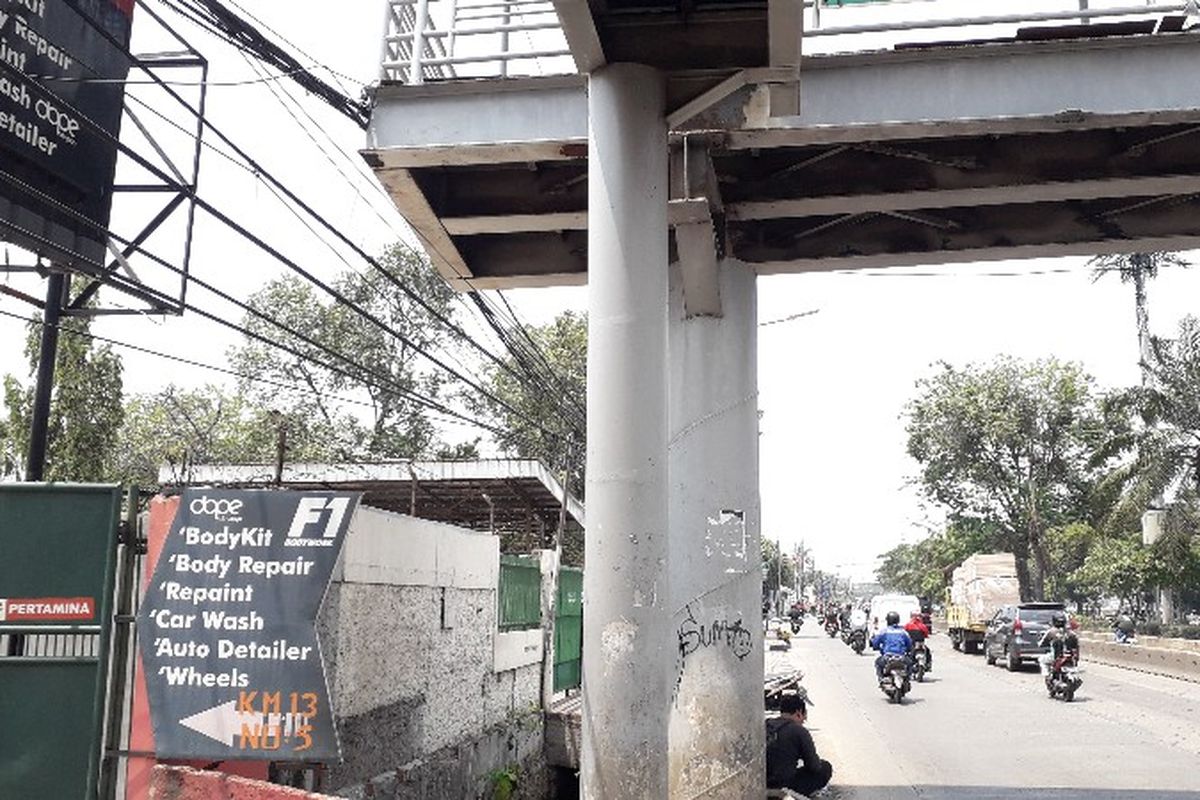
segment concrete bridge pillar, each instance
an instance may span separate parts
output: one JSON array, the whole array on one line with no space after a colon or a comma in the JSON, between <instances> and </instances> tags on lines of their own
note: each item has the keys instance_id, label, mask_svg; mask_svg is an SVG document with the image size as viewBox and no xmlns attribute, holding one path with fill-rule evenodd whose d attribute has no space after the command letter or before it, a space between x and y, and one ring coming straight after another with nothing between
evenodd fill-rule
<instances>
[{"instance_id":1,"label":"concrete bridge pillar","mask_svg":"<svg viewBox=\"0 0 1200 800\"><path fill-rule=\"evenodd\" d=\"M668 589L667 384L667 215L668 161L663 77L651 67L615 63L591 73L589 87L589 151L588 184L589 311L586 569L584 579L583 702L581 770L582 796L588 800L660 800L667 796L668 715L672 653Z\"/></svg>"},{"instance_id":2,"label":"concrete bridge pillar","mask_svg":"<svg viewBox=\"0 0 1200 800\"><path fill-rule=\"evenodd\" d=\"M757 336L756 282L754 272L733 260L724 260L717 265L721 316L685 316L684 280L678 265L672 267L668 352L670 367L669 430L671 638L676 650L672 679L669 774L671 798L762 798L765 778L762 698L763 642L761 623L760 515L758 469Z\"/></svg>"}]
</instances>

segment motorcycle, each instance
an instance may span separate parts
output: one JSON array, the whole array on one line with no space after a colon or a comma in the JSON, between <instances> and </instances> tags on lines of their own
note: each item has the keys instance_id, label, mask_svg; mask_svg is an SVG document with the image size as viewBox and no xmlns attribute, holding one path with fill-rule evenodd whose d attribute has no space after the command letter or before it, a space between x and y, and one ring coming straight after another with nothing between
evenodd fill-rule
<instances>
[{"instance_id":1,"label":"motorcycle","mask_svg":"<svg viewBox=\"0 0 1200 800\"><path fill-rule=\"evenodd\" d=\"M830 638L835 638L839 632L839 626L837 622L832 620L825 623L825 631Z\"/></svg>"},{"instance_id":2,"label":"motorcycle","mask_svg":"<svg viewBox=\"0 0 1200 800\"><path fill-rule=\"evenodd\" d=\"M1059 696L1065 702L1071 702L1076 692L1082 684L1082 668L1078 666L1079 654L1077 650L1069 650L1055 660L1045 678L1046 687L1051 700Z\"/></svg>"},{"instance_id":3,"label":"motorcycle","mask_svg":"<svg viewBox=\"0 0 1200 800\"><path fill-rule=\"evenodd\" d=\"M766 710L778 710L780 701L784 695L795 694L808 701L807 693L801 682L803 678L803 672L799 670L793 670L764 676L764 706Z\"/></svg>"},{"instance_id":4,"label":"motorcycle","mask_svg":"<svg viewBox=\"0 0 1200 800\"><path fill-rule=\"evenodd\" d=\"M860 627L856 627L849 632L848 636L847 643L857 655L862 655L866 647L866 632L864 628Z\"/></svg>"},{"instance_id":5,"label":"motorcycle","mask_svg":"<svg viewBox=\"0 0 1200 800\"><path fill-rule=\"evenodd\" d=\"M905 656L888 656L884 664L883 678L880 682L880 688L887 695L890 702L898 704L902 703L904 695L910 691L911 687L909 675L909 661Z\"/></svg>"},{"instance_id":6,"label":"motorcycle","mask_svg":"<svg viewBox=\"0 0 1200 800\"><path fill-rule=\"evenodd\" d=\"M803 618L799 616L795 616L790 619L791 629L793 633L799 633L803 624Z\"/></svg>"},{"instance_id":7,"label":"motorcycle","mask_svg":"<svg viewBox=\"0 0 1200 800\"><path fill-rule=\"evenodd\" d=\"M923 641L921 642L915 642L911 656L912 662L912 678L919 682L923 682L925 674L929 669L928 651Z\"/></svg>"}]
</instances>

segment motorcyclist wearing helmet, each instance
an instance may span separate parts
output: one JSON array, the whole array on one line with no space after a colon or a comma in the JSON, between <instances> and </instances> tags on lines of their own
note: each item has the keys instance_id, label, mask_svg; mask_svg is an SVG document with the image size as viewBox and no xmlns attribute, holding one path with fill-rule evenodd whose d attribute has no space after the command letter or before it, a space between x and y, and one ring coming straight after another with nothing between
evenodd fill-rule
<instances>
[{"instance_id":1,"label":"motorcyclist wearing helmet","mask_svg":"<svg viewBox=\"0 0 1200 800\"><path fill-rule=\"evenodd\" d=\"M908 658L913 646L912 640L909 635L899 624L899 612L889 611L885 619L887 627L871 638L870 645L872 649L880 651L880 655L876 658L875 663L878 680L882 681L885 663L890 656L900 656Z\"/></svg>"},{"instance_id":2,"label":"motorcyclist wearing helmet","mask_svg":"<svg viewBox=\"0 0 1200 800\"><path fill-rule=\"evenodd\" d=\"M830 602L826 607L824 615L824 623L827 627L832 624L836 629L839 625L839 607L831 603Z\"/></svg>"},{"instance_id":3,"label":"motorcyclist wearing helmet","mask_svg":"<svg viewBox=\"0 0 1200 800\"><path fill-rule=\"evenodd\" d=\"M909 635L915 645L922 643L927 639L930 634L930 630L924 621L922 612L918 611L913 611L909 621L903 628ZM932 666L932 653L927 646L922 648L926 671L931 670Z\"/></svg>"},{"instance_id":4,"label":"motorcyclist wearing helmet","mask_svg":"<svg viewBox=\"0 0 1200 800\"><path fill-rule=\"evenodd\" d=\"M1077 652L1079 648L1078 639L1074 632L1068 629L1068 621L1065 613L1057 612L1052 615L1051 626L1043 634L1039 641L1039 647L1049 647L1048 651L1040 656L1038 660L1041 673L1044 677L1050 673L1056 660L1062 657L1064 653L1072 651Z\"/></svg>"}]
</instances>

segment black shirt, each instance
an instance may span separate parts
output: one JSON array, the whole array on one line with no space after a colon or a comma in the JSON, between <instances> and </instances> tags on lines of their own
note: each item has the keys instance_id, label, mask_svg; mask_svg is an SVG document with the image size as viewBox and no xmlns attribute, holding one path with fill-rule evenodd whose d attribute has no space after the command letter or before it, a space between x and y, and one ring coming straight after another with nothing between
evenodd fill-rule
<instances>
[{"instance_id":1,"label":"black shirt","mask_svg":"<svg viewBox=\"0 0 1200 800\"><path fill-rule=\"evenodd\" d=\"M766 756L767 788L782 788L791 781L797 769L798 762L803 761L803 770L817 772L821 762L817 754L811 734L802 724L791 718L780 716L766 720Z\"/></svg>"}]
</instances>

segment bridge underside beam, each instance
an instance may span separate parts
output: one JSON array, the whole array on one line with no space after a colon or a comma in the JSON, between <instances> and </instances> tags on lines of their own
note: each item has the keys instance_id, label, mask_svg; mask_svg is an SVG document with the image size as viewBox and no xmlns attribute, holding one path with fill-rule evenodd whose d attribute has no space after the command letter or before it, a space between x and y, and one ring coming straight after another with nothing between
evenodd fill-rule
<instances>
[{"instance_id":1,"label":"bridge underside beam","mask_svg":"<svg viewBox=\"0 0 1200 800\"><path fill-rule=\"evenodd\" d=\"M725 209L713 234L731 256L764 273L809 271L1196 246L1200 237L1200 99L1187 75L1200 74L1200 37L1176 35L1062 42L1021 42L808 58L801 65L803 103L797 116L768 117L762 89L751 79L730 83L731 72L676 73L668 79L668 108L680 108L721 84L741 87L686 120L691 129L674 132L675 143L686 137L707 152ZM465 82L381 88L367 157L449 281L461 289L583 283L587 269L587 104L581 77ZM682 249L672 241L673 261Z\"/></svg>"}]
</instances>

